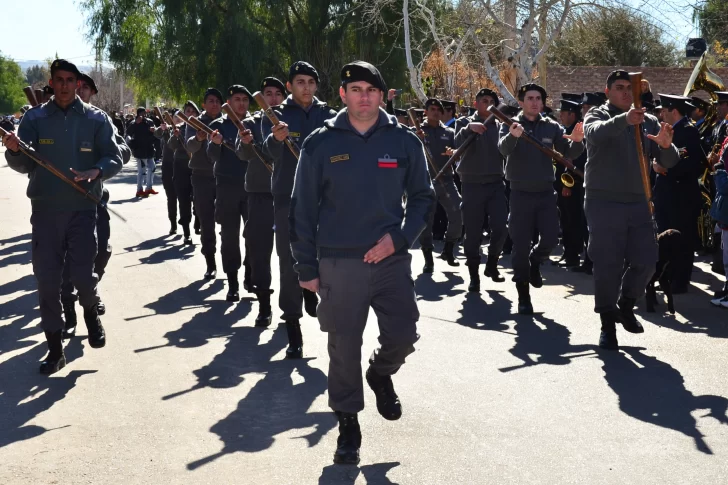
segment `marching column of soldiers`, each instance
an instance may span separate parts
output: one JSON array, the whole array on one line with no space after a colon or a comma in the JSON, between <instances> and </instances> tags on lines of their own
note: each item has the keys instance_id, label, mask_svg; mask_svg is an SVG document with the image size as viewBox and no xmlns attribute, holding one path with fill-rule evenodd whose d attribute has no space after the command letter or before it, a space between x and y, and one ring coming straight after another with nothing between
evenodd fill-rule
<instances>
[{"instance_id":1,"label":"marching column of soldiers","mask_svg":"<svg viewBox=\"0 0 728 485\"><path fill-rule=\"evenodd\" d=\"M303 358L302 311L318 319L329 340L329 402L340 424L334 463L358 463L362 437L357 415L364 407L364 379L375 394L377 410L386 420L399 420L403 410L392 380L418 340L418 312L411 271L411 246L419 240L428 274L436 270L433 257L438 205L444 212L442 260L457 268L457 246L462 240L470 292L479 292L484 233L489 238L484 275L496 283L506 282L498 266L509 247L519 314L533 314L529 289L544 286L543 266L562 239L563 255L556 265L594 276L595 310L601 321L600 348L618 350L617 323L632 334L645 331L632 311L655 270L659 255L656 234L675 230L682 235L673 265L672 292L686 292L691 280L701 196L700 177L716 163L723 191L727 184L721 158L727 128L728 92L717 92L717 121L702 140L698 130L711 106L697 98L660 94L658 104L648 101L645 108L635 108L629 73L617 69L607 77L603 92L561 93L559 124L546 107L548 92L539 84L525 84L517 92L518 109L503 106L498 93L486 87L477 92L470 116L458 118L456 102L428 98L420 128L408 127L407 112L391 106L395 96L375 66L358 60L341 67L339 94L343 108L337 112L315 96L321 79L314 65L299 60L290 66L287 81L268 76L260 83L260 97L241 84L205 90L200 110L192 99L147 129L161 142L162 172L172 235L182 226L183 244L191 245L192 214L199 216L201 251L206 261L205 279L216 279L217 223L221 227L221 263L228 282L227 302L240 301L239 271L243 271L243 290L255 295L259 306L255 326L268 327L273 322L271 260L274 242L279 262L279 309L288 334L287 358ZM38 283L41 323L49 349L39 371L51 375L66 366L62 340L76 336L75 300L80 302L91 348L104 347L107 335L100 318L106 311L97 289L111 255L109 194L102 182L117 174L132 153L110 117L90 103L97 90L94 81L65 59L52 62L49 98L25 113L16 133L4 131L7 165L30 178L33 271ZM370 308L376 313L381 335L366 372L361 369L362 336ZM647 201L640 164L645 156L650 164L654 219ZM728 284L716 296L712 303L728 307ZM574 163L568 170L553 164L562 154ZM55 175L44 163L74 176ZM248 107L255 101L261 109L251 114ZM645 152L636 151L639 138Z\"/></svg>"}]
</instances>

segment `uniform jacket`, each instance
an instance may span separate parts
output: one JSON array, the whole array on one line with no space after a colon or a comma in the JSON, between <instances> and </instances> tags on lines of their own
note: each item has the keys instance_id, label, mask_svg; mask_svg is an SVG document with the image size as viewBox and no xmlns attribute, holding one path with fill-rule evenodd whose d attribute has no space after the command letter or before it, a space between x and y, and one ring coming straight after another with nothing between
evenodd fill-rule
<instances>
[{"instance_id":1,"label":"uniform jacket","mask_svg":"<svg viewBox=\"0 0 728 485\"><path fill-rule=\"evenodd\" d=\"M604 105L590 109L586 116L584 123L585 138L588 148L587 161L585 169L585 198L592 199L610 200L617 202L639 202L645 198L635 140L635 127L627 124L627 113L609 103ZM659 131L659 123L655 117L647 114L642 125L643 144L648 160L654 159L662 166L669 169L675 166L679 159L677 148L673 144L666 149L660 148L655 142L648 139L645 134L656 135Z\"/></svg>"},{"instance_id":2,"label":"uniform jacket","mask_svg":"<svg viewBox=\"0 0 728 485\"><path fill-rule=\"evenodd\" d=\"M262 147L263 143L262 124L264 115L262 111L258 111L251 117L246 118L243 122L246 128L251 130L254 138L253 143L257 148L257 152L249 145L243 144L238 136L236 140L236 149L239 156L248 161L248 166L245 179L245 190L249 193L271 193L271 186L272 174L266 167L259 157L260 155L271 166L273 165L272 160L267 156Z\"/></svg>"},{"instance_id":3,"label":"uniform jacket","mask_svg":"<svg viewBox=\"0 0 728 485\"><path fill-rule=\"evenodd\" d=\"M185 131L186 148L191 157L189 163L189 167L194 174L214 177L213 169L214 165L207 153L207 139L200 141L197 140L196 135L197 131L188 124ZM197 118L208 127L214 118L204 112Z\"/></svg>"},{"instance_id":4,"label":"uniform jacket","mask_svg":"<svg viewBox=\"0 0 728 485\"><path fill-rule=\"evenodd\" d=\"M533 145L510 134L508 124L500 124L500 136L498 145L501 153L506 159L506 178L510 183L511 189L532 192L553 190L554 174L553 161L549 156L541 152ZM556 150L566 157L573 160L583 152L584 146L582 142L575 143L564 138L565 131L561 125L547 117L540 115L533 122L527 119L522 112L512 119L524 127L524 131L529 133L545 145Z\"/></svg>"},{"instance_id":5,"label":"uniform jacket","mask_svg":"<svg viewBox=\"0 0 728 485\"><path fill-rule=\"evenodd\" d=\"M179 136L175 137L171 132L167 143L168 147L174 151L174 156L175 168L182 165L189 170L188 163L189 165L190 156L185 147L185 124L180 122L176 127L179 131Z\"/></svg>"},{"instance_id":6,"label":"uniform jacket","mask_svg":"<svg viewBox=\"0 0 728 485\"><path fill-rule=\"evenodd\" d=\"M79 183L98 198L102 198L102 178L107 179L118 173L122 166L122 155L115 141L115 133L111 121L103 111L91 105L83 103L78 97L65 113L52 99L48 102L26 113L18 129L18 137L33 148L63 173L72 175L70 168L80 171L96 168L102 170L102 176L90 183L84 182ZM87 210L95 209L95 204L47 170L39 166L30 158L20 152L14 153L7 150L5 155L8 165L17 172L28 174L30 179L27 191L34 211Z\"/></svg>"},{"instance_id":7,"label":"uniform jacket","mask_svg":"<svg viewBox=\"0 0 728 485\"><path fill-rule=\"evenodd\" d=\"M665 201L670 207L670 202L695 206L700 203L700 187L698 181L704 170L706 159L702 146L698 129L685 117L678 122L674 128L673 143L679 150L684 149L684 154L680 156L678 163L671 168L665 175L657 174L655 180L653 195L657 209Z\"/></svg>"},{"instance_id":8,"label":"uniform jacket","mask_svg":"<svg viewBox=\"0 0 728 485\"><path fill-rule=\"evenodd\" d=\"M724 229L728 228L728 174L722 164L720 165L716 165L716 170L714 178L716 193L715 199L711 207L710 215L712 219L716 220L722 227Z\"/></svg>"},{"instance_id":9,"label":"uniform jacket","mask_svg":"<svg viewBox=\"0 0 728 485\"><path fill-rule=\"evenodd\" d=\"M171 137L171 127L166 130L163 130L159 127L157 127L154 132L154 136L161 141L162 145L162 165L170 164L174 164L174 158L175 150L169 145L169 141Z\"/></svg>"},{"instance_id":10,"label":"uniform jacket","mask_svg":"<svg viewBox=\"0 0 728 485\"><path fill-rule=\"evenodd\" d=\"M296 173L290 212L290 236L292 251L300 281L308 281L319 276L317 252L323 257L363 257L387 232L391 235L396 251L406 252L425 227L428 213L434 200L434 193L428 172L422 144L415 134L398 124L397 120L380 109L379 120L370 131L362 135L351 127L345 108L305 141ZM401 200L404 194L407 198L405 209Z\"/></svg>"},{"instance_id":11,"label":"uniform jacket","mask_svg":"<svg viewBox=\"0 0 728 485\"><path fill-rule=\"evenodd\" d=\"M475 140L460 161L457 170L462 183L492 183L501 181L504 173L504 159L498 148L499 128L495 118L486 125L487 130ZM468 126L470 122L479 122L483 124L484 120L476 113L469 117L459 119L456 124L455 148L459 148L472 133Z\"/></svg>"},{"instance_id":12,"label":"uniform jacket","mask_svg":"<svg viewBox=\"0 0 728 485\"><path fill-rule=\"evenodd\" d=\"M224 181L233 182L242 186L244 185L248 164L247 160L242 159L239 154L221 145L209 142L207 146L207 154L211 162L214 163L214 174L218 181ZM212 130L219 130L223 137L223 140L234 148L238 134L238 129L230 119L226 116L222 116L212 121L209 125Z\"/></svg>"},{"instance_id":13,"label":"uniform jacket","mask_svg":"<svg viewBox=\"0 0 728 485\"><path fill-rule=\"evenodd\" d=\"M314 130L323 126L325 120L332 118L336 115L336 111L330 108L324 103L315 98L307 111L295 102L290 94L287 99L275 109L280 111L279 120L288 124L290 138L300 147L303 142ZM294 175L298 161L283 142L276 140L271 133L272 125L266 117L263 121L264 150L274 162L274 170L272 180L272 192L274 196L290 196L293 188Z\"/></svg>"}]
</instances>

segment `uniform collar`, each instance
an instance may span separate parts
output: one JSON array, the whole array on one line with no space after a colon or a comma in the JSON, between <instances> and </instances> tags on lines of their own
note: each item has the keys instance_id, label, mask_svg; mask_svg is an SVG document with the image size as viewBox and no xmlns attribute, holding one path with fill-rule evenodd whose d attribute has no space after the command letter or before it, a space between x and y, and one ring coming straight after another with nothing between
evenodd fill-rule
<instances>
[{"instance_id":1,"label":"uniform collar","mask_svg":"<svg viewBox=\"0 0 728 485\"><path fill-rule=\"evenodd\" d=\"M85 115L87 110L86 107L79 97L76 95L74 102L71 104L66 112L72 110L82 115ZM53 96L50 101L46 105L50 115L58 111L65 111L61 108L55 102L55 96Z\"/></svg>"}]
</instances>

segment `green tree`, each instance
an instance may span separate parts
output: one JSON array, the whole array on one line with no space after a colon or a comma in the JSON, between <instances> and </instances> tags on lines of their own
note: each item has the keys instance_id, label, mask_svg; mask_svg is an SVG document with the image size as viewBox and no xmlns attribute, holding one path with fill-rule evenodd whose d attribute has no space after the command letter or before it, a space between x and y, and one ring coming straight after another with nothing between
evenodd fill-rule
<instances>
[{"instance_id":1,"label":"green tree","mask_svg":"<svg viewBox=\"0 0 728 485\"><path fill-rule=\"evenodd\" d=\"M0 52L0 114L16 112L25 102L25 98L23 92L24 82L25 80L21 69L19 65L11 59L4 57Z\"/></svg>"},{"instance_id":2,"label":"green tree","mask_svg":"<svg viewBox=\"0 0 728 485\"><path fill-rule=\"evenodd\" d=\"M700 28L701 36L707 40L709 45L717 41L724 45L728 45L728 0L707 0L695 7L694 20L697 20Z\"/></svg>"},{"instance_id":3,"label":"green tree","mask_svg":"<svg viewBox=\"0 0 728 485\"><path fill-rule=\"evenodd\" d=\"M658 67L679 65L679 54L675 45L663 40L663 31L634 10L626 7L613 7L592 9L571 20L565 25L561 36L554 44L548 54L548 59L550 64L577 66L601 65L606 66L636 66L645 65Z\"/></svg>"},{"instance_id":4,"label":"green tree","mask_svg":"<svg viewBox=\"0 0 728 485\"><path fill-rule=\"evenodd\" d=\"M41 88L47 84L50 77L50 72L49 68L45 65L36 65L32 66L26 70L26 84L33 86L33 88Z\"/></svg>"}]
</instances>

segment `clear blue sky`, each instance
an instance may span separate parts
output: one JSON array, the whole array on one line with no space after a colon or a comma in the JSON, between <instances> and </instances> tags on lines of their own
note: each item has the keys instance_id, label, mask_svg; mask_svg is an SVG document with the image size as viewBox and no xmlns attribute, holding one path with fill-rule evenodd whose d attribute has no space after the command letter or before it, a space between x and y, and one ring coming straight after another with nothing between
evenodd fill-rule
<instances>
[{"instance_id":1,"label":"clear blue sky","mask_svg":"<svg viewBox=\"0 0 728 485\"><path fill-rule=\"evenodd\" d=\"M86 63L90 64L94 61L93 48L84 38L85 31L84 16L80 11L79 0L8 0L2 2L3 21L0 22L0 28L10 42L3 42L0 48L3 54L17 60L42 60L57 55L80 64ZM697 0L623 0L628 4L650 16L653 22L664 29L666 38L672 39L680 48L684 47L687 38L696 36L697 32L693 28L691 20L692 7ZM33 29L31 35L26 35L29 25Z\"/></svg>"}]
</instances>

